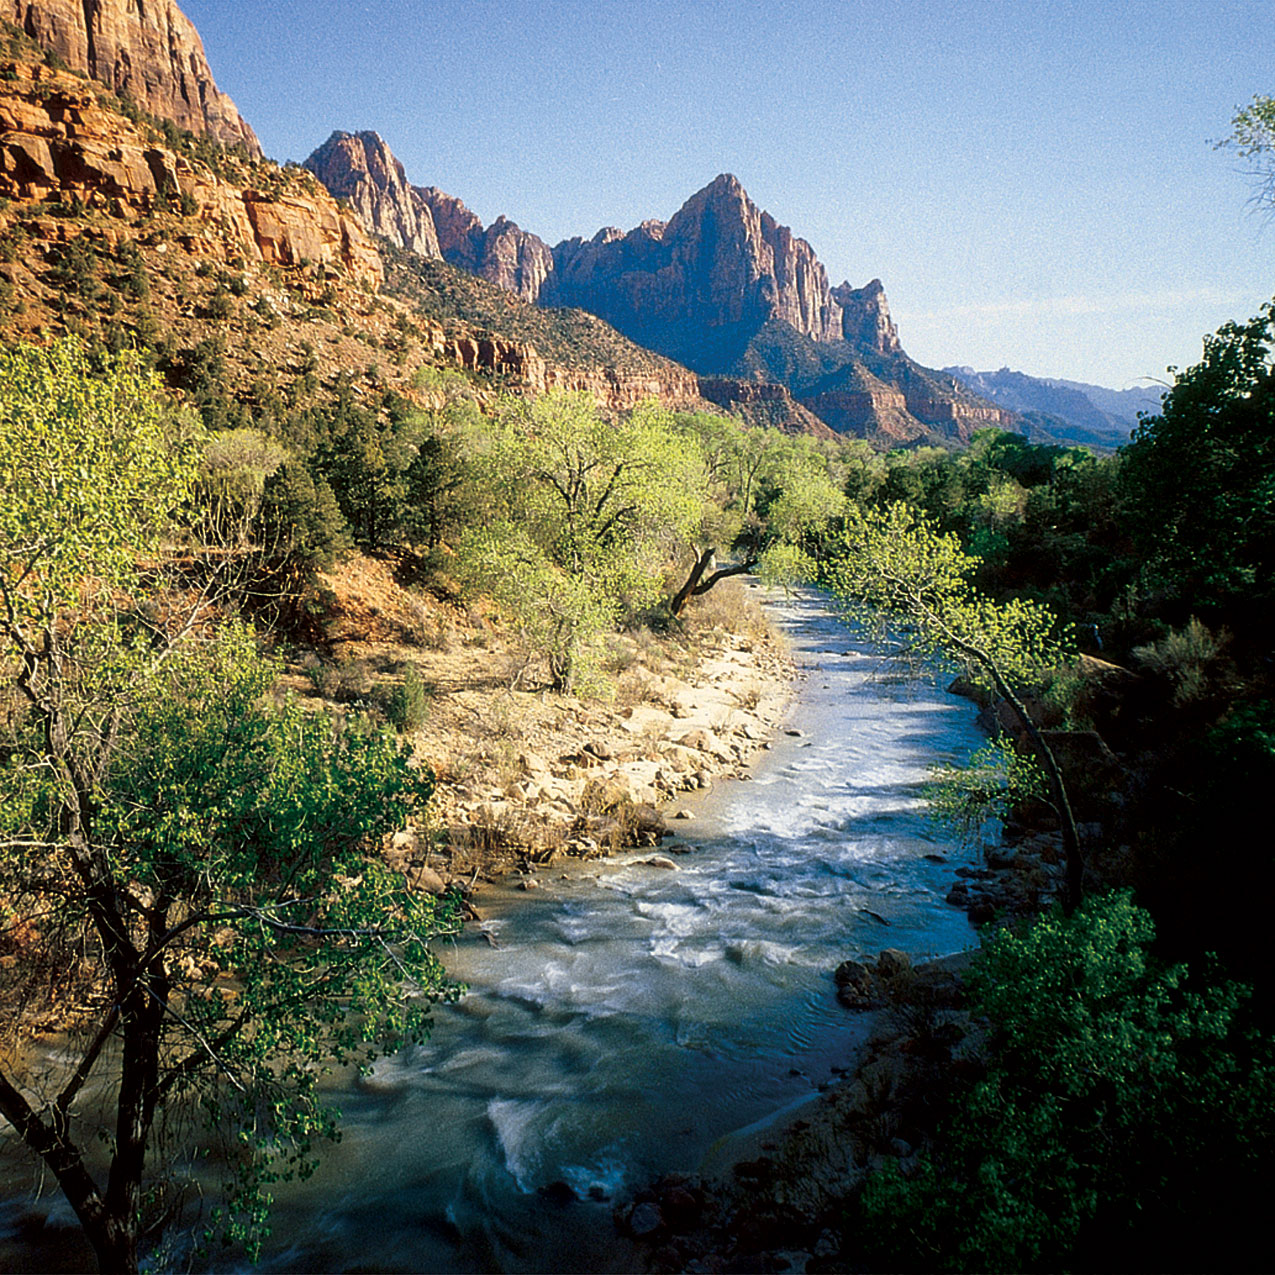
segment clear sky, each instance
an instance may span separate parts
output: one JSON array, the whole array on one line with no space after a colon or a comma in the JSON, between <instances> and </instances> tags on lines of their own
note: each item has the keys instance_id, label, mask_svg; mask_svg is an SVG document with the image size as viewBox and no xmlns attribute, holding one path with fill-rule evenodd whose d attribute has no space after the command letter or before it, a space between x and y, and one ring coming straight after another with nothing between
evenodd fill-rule
<instances>
[{"instance_id":1,"label":"clear sky","mask_svg":"<svg viewBox=\"0 0 1275 1275\"><path fill-rule=\"evenodd\" d=\"M214 73L276 159L303 159L335 129L379 131L405 166L409 180L460 196L487 224L502 213L549 242L671 214L719 172L734 172L757 204L812 243L834 283L882 278L906 351L930 367L958 363L1123 386L1199 360L1202 336L1228 319L1248 319L1275 291L1275 229L1246 208L1251 186L1234 158L1210 147L1255 92L1275 93L1275 0L533 0L178 0L202 33Z\"/></svg>"}]
</instances>

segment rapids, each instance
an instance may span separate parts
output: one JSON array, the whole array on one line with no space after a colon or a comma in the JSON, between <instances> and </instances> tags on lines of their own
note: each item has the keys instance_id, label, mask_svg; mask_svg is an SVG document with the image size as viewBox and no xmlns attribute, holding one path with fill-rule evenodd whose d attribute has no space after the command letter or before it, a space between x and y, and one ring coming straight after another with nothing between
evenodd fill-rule
<instances>
[{"instance_id":1,"label":"rapids","mask_svg":"<svg viewBox=\"0 0 1275 1275\"><path fill-rule=\"evenodd\" d=\"M837 1067L850 1065L862 1026L836 1002L830 972L842 960L897 946L918 957L947 954L973 944L965 914L943 902L964 851L947 843L927 818L918 790L931 763L962 758L981 743L969 702L893 677L888 663L828 613L818 596L803 594L771 605L805 674L783 729L746 781L721 782L711 795L683 802L695 815L659 853L675 852L676 871L646 865L650 851L545 872L535 893L499 888L481 896L486 936L475 927L445 952L449 972L471 989L459 1006L440 1009L430 1043L383 1063L340 1095L345 1136L310 1182L281 1190L266 1270L590 1271L636 1269L637 1259L611 1223L612 1203L662 1171L722 1168L748 1136L811 1098Z\"/></svg>"}]
</instances>

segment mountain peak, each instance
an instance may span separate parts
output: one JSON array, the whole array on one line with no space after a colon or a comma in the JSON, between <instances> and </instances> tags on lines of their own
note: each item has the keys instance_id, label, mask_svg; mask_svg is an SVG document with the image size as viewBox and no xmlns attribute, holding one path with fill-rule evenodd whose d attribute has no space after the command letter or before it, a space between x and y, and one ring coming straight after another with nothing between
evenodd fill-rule
<instances>
[{"instance_id":1,"label":"mountain peak","mask_svg":"<svg viewBox=\"0 0 1275 1275\"><path fill-rule=\"evenodd\" d=\"M347 200L369 229L383 235L397 245L433 258L441 256L436 228L428 204L408 185L403 167L377 132L363 131L355 134L338 130L303 163L334 196Z\"/></svg>"}]
</instances>

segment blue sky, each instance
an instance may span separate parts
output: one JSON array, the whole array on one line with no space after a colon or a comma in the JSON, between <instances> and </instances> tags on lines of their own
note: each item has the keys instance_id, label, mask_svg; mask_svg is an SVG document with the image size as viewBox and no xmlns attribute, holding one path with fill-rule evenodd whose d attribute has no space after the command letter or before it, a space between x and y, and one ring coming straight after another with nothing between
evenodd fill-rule
<instances>
[{"instance_id":1,"label":"blue sky","mask_svg":"<svg viewBox=\"0 0 1275 1275\"><path fill-rule=\"evenodd\" d=\"M405 165L409 180L460 196L487 224L502 213L549 241L671 214L719 172L734 172L757 203L812 243L835 283L882 278L906 349L927 366L960 363L1123 386L1199 360L1202 336L1230 318L1249 318L1275 291L1275 231L1246 207L1251 186L1233 158L1209 145L1256 92L1275 92L1275 4L1270 0L1054 0L771 0L586 0L341 0L178 0L202 33L214 72L276 159L302 159L335 129L379 131Z\"/></svg>"}]
</instances>

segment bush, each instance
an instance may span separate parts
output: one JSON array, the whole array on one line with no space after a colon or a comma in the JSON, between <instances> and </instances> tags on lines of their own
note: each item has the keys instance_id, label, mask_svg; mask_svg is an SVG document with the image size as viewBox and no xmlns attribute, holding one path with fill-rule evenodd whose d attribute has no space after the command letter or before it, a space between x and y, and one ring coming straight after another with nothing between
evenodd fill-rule
<instances>
[{"instance_id":1,"label":"bush","mask_svg":"<svg viewBox=\"0 0 1275 1275\"><path fill-rule=\"evenodd\" d=\"M1266 1254L1246 1248L1248 1219L1261 1216L1264 1175L1275 1147L1275 1048L1242 1026L1247 987L1156 963L1150 952L1154 929L1149 915L1122 893L1090 900L1068 920L1055 911L1024 933L1001 932L985 948L970 979L977 1003L991 1023L991 1057L985 1077L971 1088L955 1117L909 1177L893 1166L868 1179L859 1206L871 1269L975 1270L1204 1269L1255 1268Z\"/></svg>"},{"instance_id":2,"label":"bush","mask_svg":"<svg viewBox=\"0 0 1275 1275\"><path fill-rule=\"evenodd\" d=\"M402 682L392 688L385 707L387 720L401 731L410 733L419 730L424 724L429 714L431 698L430 690L415 665L409 665L404 673Z\"/></svg>"}]
</instances>

